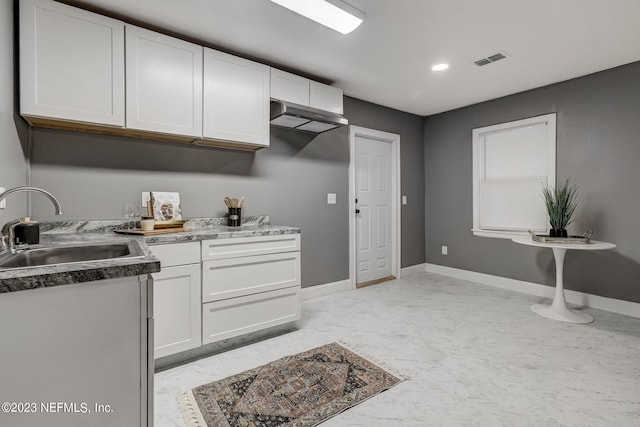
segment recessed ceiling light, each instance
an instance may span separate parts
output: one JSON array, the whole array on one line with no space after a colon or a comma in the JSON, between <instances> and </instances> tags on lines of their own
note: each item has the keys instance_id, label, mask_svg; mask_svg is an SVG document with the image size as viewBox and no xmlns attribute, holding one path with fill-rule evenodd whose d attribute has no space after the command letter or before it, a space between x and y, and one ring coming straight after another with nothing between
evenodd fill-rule
<instances>
[{"instance_id":1,"label":"recessed ceiling light","mask_svg":"<svg viewBox=\"0 0 640 427\"><path fill-rule=\"evenodd\" d=\"M270 0L273 2L343 34L347 34L353 31L363 22L365 15L361 12L345 3L339 0Z\"/></svg>"},{"instance_id":2,"label":"recessed ceiling light","mask_svg":"<svg viewBox=\"0 0 640 427\"><path fill-rule=\"evenodd\" d=\"M432 66L432 71L441 71L446 70L449 68L449 64L445 63L440 63Z\"/></svg>"}]
</instances>

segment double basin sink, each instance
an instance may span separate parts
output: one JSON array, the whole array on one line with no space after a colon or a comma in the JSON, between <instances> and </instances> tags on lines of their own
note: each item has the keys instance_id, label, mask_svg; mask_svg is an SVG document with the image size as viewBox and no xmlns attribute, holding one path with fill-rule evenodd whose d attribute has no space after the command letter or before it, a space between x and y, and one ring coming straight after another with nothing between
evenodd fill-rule
<instances>
[{"instance_id":1,"label":"double basin sink","mask_svg":"<svg viewBox=\"0 0 640 427\"><path fill-rule=\"evenodd\" d=\"M110 260L128 258L140 258L146 256L137 243L133 241L128 242L81 244L63 244L52 246L36 246L14 254L10 253L0 254L0 271L22 268L35 267L40 267L73 263Z\"/></svg>"}]
</instances>

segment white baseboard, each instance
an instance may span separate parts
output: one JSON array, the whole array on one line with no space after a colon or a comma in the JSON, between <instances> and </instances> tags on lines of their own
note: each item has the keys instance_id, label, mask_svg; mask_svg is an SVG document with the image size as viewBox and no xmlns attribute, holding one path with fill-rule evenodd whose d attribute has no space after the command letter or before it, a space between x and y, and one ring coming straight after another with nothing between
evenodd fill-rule
<instances>
[{"instance_id":1,"label":"white baseboard","mask_svg":"<svg viewBox=\"0 0 640 427\"><path fill-rule=\"evenodd\" d=\"M302 288L302 292L301 297L303 301L309 300L310 299L341 292L352 290L351 281L349 279L325 284Z\"/></svg>"},{"instance_id":2,"label":"white baseboard","mask_svg":"<svg viewBox=\"0 0 640 427\"><path fill-rule=\"evenodd\" d=\"M401 277L412 274L418 273L422 273L426 271L426 263L421 263L423 264L419 264L407 267L401 268Z\"/></svg>"},{"instance_id":3,"label":"white baseboard","mask_svg":"<svg viewBox=\"0 0 640 427\"><path fill-rule=\"evenodd\" d=\"M427 263L424 264L426 272L444 275L460 279L472 281L483 284L546 298L552 299L554 294L554 287L481 273L449 267ZM636 303L627 301L604 297L572 290L565 290L565 297L568 303L579 306L584 306L612 312L637 318L640 318L640 303Z\"/></svg>"}]
</instances>

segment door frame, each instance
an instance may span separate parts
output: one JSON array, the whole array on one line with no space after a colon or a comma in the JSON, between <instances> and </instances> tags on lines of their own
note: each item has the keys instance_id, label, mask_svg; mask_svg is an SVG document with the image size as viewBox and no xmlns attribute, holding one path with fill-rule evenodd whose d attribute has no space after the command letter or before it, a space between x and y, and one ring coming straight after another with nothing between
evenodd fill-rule
<instances>
[{"instance_id":1,"label":"door frame","mask_svg":"<svg viewBox=\"0 0 640 427\"><path fill-rule=\"evenodd\" d=\"M355 211L356 182L355 147L355 138L359 136L377 140L391 144L391 203L392 275L399 279L401 272L401 190L400 136L400 135L363 127L349 125L349 146L350 152L349 175L349 201L348 205L349 221L349 280L352 289L356 289L356 263L357 257Z\"/></svg>"}]
</instances>

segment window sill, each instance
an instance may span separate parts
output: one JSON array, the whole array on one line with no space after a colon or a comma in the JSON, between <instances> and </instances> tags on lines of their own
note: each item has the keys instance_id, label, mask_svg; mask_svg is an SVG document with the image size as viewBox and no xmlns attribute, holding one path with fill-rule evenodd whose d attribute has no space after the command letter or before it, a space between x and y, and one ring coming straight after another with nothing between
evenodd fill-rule
<instances>
[{"instance_id":1,"label":"window sill","mask_svg":"<svg viewBox=\"0 0 640 427\"><path fill-rule=\"evenodd\" d=\"M493 238L512 239L530 235L528 231L503 231L493 230L471 229L474 236L486 237ZM545 230L533 230L537 233L545 233Z\"/></svg>"}]
</instances>

